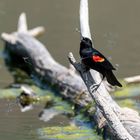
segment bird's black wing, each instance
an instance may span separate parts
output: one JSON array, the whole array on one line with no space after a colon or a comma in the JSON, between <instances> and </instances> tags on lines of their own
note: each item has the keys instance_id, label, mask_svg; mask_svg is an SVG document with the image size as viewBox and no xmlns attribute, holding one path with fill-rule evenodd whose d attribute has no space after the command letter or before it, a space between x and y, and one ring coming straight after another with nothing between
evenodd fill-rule
<instances>
[{"instance_id":1,"label":"bird's black wing","mask_svg":"<svg viewBox=\"0 0 140 140\"><path fill-rule=\"evenodd\" d=\"M91 57L92 57L92 58L95 64L96 62L97 64L98 65L99 65L108 70L116 70L113 66L107 59L107 58L98 51L95 49L94 50Z\"/></svg>"}]
</instances>

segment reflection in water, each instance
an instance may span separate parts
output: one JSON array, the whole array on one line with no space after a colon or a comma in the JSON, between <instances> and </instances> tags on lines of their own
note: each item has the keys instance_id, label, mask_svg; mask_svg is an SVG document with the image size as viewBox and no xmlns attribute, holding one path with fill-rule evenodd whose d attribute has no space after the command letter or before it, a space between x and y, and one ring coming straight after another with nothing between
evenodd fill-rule
<instances>
[{"instance_id":1,"label":"reflection in water","mask_svg":"<svg viewBox=\"0 0 140 140\"><path fill-rule=\"evenodd\" d=\"M63 113L61 112L60 112L52 108L48 108L50 109L44 109L43 112L41 112L39 116L40 118L40 120L42 120L46 122L50 120L59 114Z\"/></svg>"}]
</instances>

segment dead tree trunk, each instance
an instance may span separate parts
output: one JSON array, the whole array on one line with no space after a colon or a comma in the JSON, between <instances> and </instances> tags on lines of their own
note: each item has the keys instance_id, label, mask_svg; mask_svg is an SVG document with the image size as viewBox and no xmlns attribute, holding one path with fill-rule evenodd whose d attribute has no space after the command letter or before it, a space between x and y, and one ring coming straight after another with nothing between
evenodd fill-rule
<instances>
[{"instance_id":1,"label":"dead tree trunk","mask_svg":"<svg viewBox=\"0 0 140 140\"><path fill-rule=\"evenodd\" d=\"M42 27L33 29L28 31L27 26L25 14L21 14L18 25L18 31L10 34L2 33L1 37L5 42L6 47L5 50L11 57L6 57L7 61L16 61L16 63L20 63L18 65L19 68L24 70L35 78L37 83L42 81L45 83L55 87L55 88L59 89L61 95L69 99L73 102L83 107L87 105L88 103L92 102L92 99L88 92L86 87L80 76L72 69L74 68L69 68L69 69L55 61L44 45L33 37L38 35L44 31ZM99 126L107 125L110 129L112 134L119 139L123 139L133 140L133 138L140 140L140 133L139 135L140 128L140 118L137 112L127 108L123 109L119 107L116 103L111 97L106 89L105 84L104 86L103 82L98 90L98 93L92 94L98 108L96 115L96 120ZM88 24L88 5L87 0L81 0L80 11L81 35L85 37L91 38L90 32ZM90 86L95 82L100 81L100 76L96 71L92 71L90 76L88 76L90 79ZM103 122L100 121L99 113L101 114ZM112 114L114 119L112 121ZM120 125L118 127L118 121ZM125 132L122 135L121 132ZM85 20L85 22L82 21Z\"/></svg>"},{"instance_id":2,"label":"dead tree trunk","mask_svg":"<svg viewBox=\"0 0 140 140\"><path fill-rule=\"evenodd\" d=\"M99 108L107 122L107 123L112 131L114 136L116 136L116 139L122 140L126 140L126 139L130 140L134 140L134 139L127 131L124 127L122 123L120 121L118 116L116 115L119 113L114 111L114 107L110 106L110 104L108 104L108 100L105 98L104 98L102 94L106 94L107 93L106 89L105 89L103 84L101 84L100 89L102 89L98 92L99 91L94 92L94 86L92 86L96 84L95 80L96 81L99 81L97 77L97 76L100 77L99 74L97 72L92 73L95 75L91 75L90 71L85 71L84 64L76 63L76 61L73 56L71 52L69 55L69 59L71 63L76 69L80 74L91 96L95 102L97 107ZM81 38L85 37L91 39L92 41L91 36L89 25L88 4L88 0L81 0L80 5L80 22L81 34ZM116 103L116 107L119 109L118 105ZM102 78L98 78L100 79ZM110 100L112 100L111 98Z\"/></svg>"},{"instance_id":3,"label":"dead tree trunk","mask_svg":"<svg viewBox=\"0 0 140 140\"><path fill-rule=\"evenodd\" d=\"M76 63L76 62L72 54L70 52L69 57L69 59L72 64L73 64L76 69L80 74L87 87L89 92L91 96L95 102L97 107L99 108L107 122L107 123L112 131L113 135L116 136L116 139L121 140L126 140L126 139L130 140L134 140L134 139L127 131L124 127L122 123L120 122L119 118L112 109L112 108L108 102L102 95L97 92L99 91L94 92L93 85L95 85L95 81L93 80L92 76L89 71L85 71L83 65L79 63Z\"/></svg>"}]
</instances>

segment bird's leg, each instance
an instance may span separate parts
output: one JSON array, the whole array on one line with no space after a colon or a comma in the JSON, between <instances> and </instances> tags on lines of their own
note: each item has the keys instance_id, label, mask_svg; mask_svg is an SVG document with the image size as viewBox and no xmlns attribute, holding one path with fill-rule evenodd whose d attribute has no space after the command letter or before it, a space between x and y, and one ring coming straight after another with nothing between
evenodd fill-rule
<instances>
[{"instance_id":1,"label":"bird's leg","mask_svg":"<svg viewBox=\"0 0 140 140\"><path fill-rule=\"evenodd\" d=\"M105 77L104 75L100 83L98 84L93 84L90 88L91 91L94 92L92 91L97 91L97 90L101 84Z\"/></svg>"},{"instance_id":2,"label":"bird's leg","mask_svg":"<svg viewBox=\"0 0 140 140\"><path fill-rule=\"evenodd\" d=\"M84 64L82 65L83 67L83 71L82 72L84 76L85 74L85 83L88 83L88 72L90 69L86 66Z\"/></svg>"},{"instance_id":3,"label":"bird's leg","mask_svg":"<svg viewBox=\"0 0 140 140\"><path fill-rule=\"evenodd\" d=\"M86 72L85 77L85 81L87 84L88 80L88 77Z\"/></svg>"}]
</instances>

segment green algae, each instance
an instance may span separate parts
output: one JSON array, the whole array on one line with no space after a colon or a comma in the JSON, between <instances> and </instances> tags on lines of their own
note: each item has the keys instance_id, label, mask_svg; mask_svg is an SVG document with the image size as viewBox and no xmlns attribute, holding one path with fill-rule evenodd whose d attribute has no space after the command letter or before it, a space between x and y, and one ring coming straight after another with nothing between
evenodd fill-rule
<instances>
[{"instance_id":1,"label":"green algae","mask_svg":"<svg viewBox=\"0 0 140 140\"><path fill-rule=\"evenodd\" d=\"M70 126L59 126L47 127L39 129L38 132L41 138L44 138L52 140L52 139L55 140L102 140L102 138L95 133L97 132L92 131L94 130L88 127L82 126L69 125Z\"/></svg>"},{"instance_id":2,"label":"green algae","mask_svg":"<svg viewBox=\"0 0 140 140\"><path fill-rule=\"evenodd\" d=\"M112 94L114 95L112 95L115 100L117 101L120 106L124 107L128 107L134 109L135 109L140 112L140 85L136 84L138 85L136 85L132 84L134 85L129 85L124 87L120 90L117 91Z\"/></svg>"},{"instance_id":3,"label":"green algae","mask_svg":"<svg viewBox=\"0 0 140 140\"><path fill-rule=\"evenodd\" d=\"M135 96L140 95L140 86L138 85L132 85L130 86L126 86L121 89L114 92L113 95L116 97L124 97L133 96L131 97Z\"/></svg>"},{"instance_id":4,"label":"green algae","mask_svg":"<svg viewBox=\"0 0 140 140\"><path fill-rule=\"evenodd\" d=\"M122 107L135 108L135 101L134 101L130 99L123 99L125 100L121 100L117 101L120 106Z\"/></svg>"},{"instance_id":5,"label":"green algae","mask_svg":"<svg viewBox=\"0 0 140 140\"><path fill-rule=\"evenodd\" d=\"M88 106L79 110L81 111L76 112L76 117L74 111L76 110L73 104L69 103L64 100L59 96L55 94L55 93L45 89L46 90L41 89L36 86L32 85L28 86L33 89L33 90L40 99L38 103L43 102L47 105L45 105L46 110L47 108L51 108L59 112L61 112L61 114L64 114L69 117L70 116L72 120L76 121L77 123L81 125L75 126L77 125L61 126L63 125L59 126L46 127L38 129L38 133L40 137L44 139L57 140L102 140L101 136L97 135L97 131L96 133L95 130L94 126L91 127L84 122L88 122L88 124L91 124L91 121L89 119L89 115L85 115L86 110L87 110L92 106L94 106L94 104L92 103L88 105L86 105ZM113 93L113 96L120 106L125 107L127 107L126 106L131 108L138 109L138 104L136 101L135 97L139 96L140 87L138 86L133 86L135 85L131 86L127 86L121 90L119 90ZM20 95L21 91L21 89L17 88L9 88L5 89L0 89L0 98L15 98Z\"/></svg>"},{"instance_id":6,"label":"green algae","mask_svg":"<svg viewBox=\"0 0 140 140\"><path fill-rule=\"evenodd\" d=\"M0 89L0 98L16 98L20 93L21 92L20 89L9 88L7 89Z\"/></svg>"},{"instance_id":7,"label":"green algae","mask_svg":"<svg viewBox=\"0 0 140 140\"><path fill-rule=\"evenodd\" d=\"M10 88L0 89L0 98L15 98L20 95L21 91L22 92L21 88L17 88L11 87ZM33 88L33 90L36 94L38 96L42 97L42 96L44 97L40 99L42 100L45 99L49 99L52 97L50 95L52 94L50 92L46 90L42 90L38 88L35 86L27 86L30 87L32 90Z\"/></svg>"}]
</instances>

